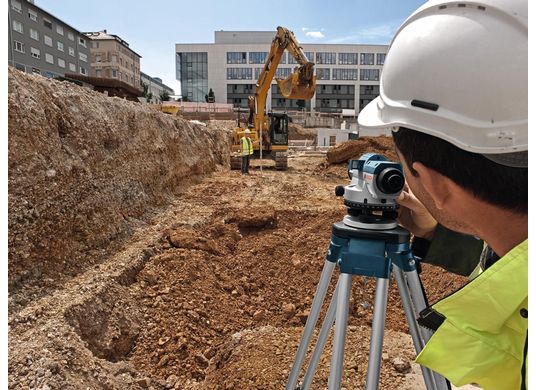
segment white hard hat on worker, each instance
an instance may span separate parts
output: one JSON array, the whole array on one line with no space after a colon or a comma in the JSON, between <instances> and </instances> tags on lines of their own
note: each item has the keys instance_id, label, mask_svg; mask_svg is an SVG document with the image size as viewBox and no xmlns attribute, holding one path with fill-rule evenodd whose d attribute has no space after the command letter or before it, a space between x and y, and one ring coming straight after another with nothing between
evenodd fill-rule
<instances>
[{"instance_id":1,"label":"white hard hat on worker","mask_svg":"<svg viewBox=\"0 0 536 390\"><path fill-rule=\"evenodd\" d=\"M528 106L527 67L528 37L527 2L522 0L487 0L483 1L429 1L413 13L401 26L392 41L385 61L380 82L380 95L365 107L359 115L359 124L364 127L392 127L394 132L400 127L407 127L445 140L466 151L482 154L497 163L513 166L526 166L528 146Z\"/></svg>"}]
</instances>

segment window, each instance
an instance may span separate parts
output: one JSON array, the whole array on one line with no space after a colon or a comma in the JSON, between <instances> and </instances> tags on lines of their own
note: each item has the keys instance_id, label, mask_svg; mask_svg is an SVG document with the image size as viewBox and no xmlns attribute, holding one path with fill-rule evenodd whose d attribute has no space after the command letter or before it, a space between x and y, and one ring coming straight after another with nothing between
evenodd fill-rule
<instances>
[{"instance_id":1,"label":"window","mask_svg":"<svg viewBox=\"0 0 536 390\"><path fill-rule=\"evenodd\" d=\"M31 48L31 57L38 59L40 59L40 50L36 49L32 47Z\"/></svg>"},{"instance_id":2,"label":"window","mask_svg":"<svg viewBox=\"0 0 536 390\"><path fill-rule=\"evenodd\" d=\"M52 55L48 53L45 53L45 59L47 63L49 63L53 64L54 63L54 59Z\"/></svg>"},{"instance_id":3,"label":"window","mask_svg":"<svg viewBox=\"0 0 536 390\"><path fill-rule=\"evenodd\" d=\"M258 79L261 72L262 72L263 68L260 68L258 67L254 69L254 74L255 79Z\"/></svg>"},{"instance_id":4,"label":"window","mask_svg":"<svg viewBox=\"0 0 536 390\"><path fill-rule=\"evenodd\" d=\"M80 74L85 75L87 75L87 71L86 68L82 67L80 67Z\"/></svg>"},{"instance_id":5,"label":"window","mask_svg":"<svg viewBox=\"0 0 536 390\"><path fill-rule=\"evenodd\" d=\"M371 80L378 81L379 79L379 69L361 69L360 76L360 80Z\"/></svg>"},{"instance_id":6,"label":"window","mask_svg":"<svg viewBox=\"0 0 536 390\"><path fill-rule=\"evenodd\" d=\"M233 80L235 79L240 80L244 79L247 80L251 80L252 78L252 69L250 68L227 68L227 79L229 80Z\"/></svg>"},{"instance_id":7,"label":"window","mask_svg":"<svg viewBox=\"0 0 536 390\"><path fill-rule=\"evenodd\" d=\"M26 72L26 68L25 65L19 63L15 63L15 68L24 72Z\"/></svg>"},{"instance_id":8,"label":"window","mask_svg":"<svg viewBox=\"0 0 536 390\"><path fill-rule=\"evenodd\" d=\"M116 69L112 69L112 78L117 78L117 71Z\"/></svg>"},{"instance_id":9,"label":"window","mask_svg":"<svg viewBox=\"0 0 536 390\"><path fill-rule=\"evenodd\" d=\"M96 77L101 77L102 75L102 70L98 69L96 71Z\"/></svg>"},{"instance_id":10,"label":"window","mask_svg":"<svg viewBox=\"0 0 536 390\"><path fill-rule=\"evenodd\" d=\"M112 62L115 63L117 62L117 55L113 54L115 55L112 55Z\"/></svg>"},{"instance_id":11,"label":"window","mask_svg":"<svg viewBox=\"0 0 536 390\"><path fill-rule=\"evenodd\" d=\"M18 32L21 33L23 33L23 27L21 23L15 20L13 20L13 29Z\"/></svg>"},{"instance_id":12,"label":"window","mask_svg":"<svg viewBox=\"0 0 536 390\"><path fill-rule=\"evenodd\" d=\"M43 22L44 26L50 29L52 29L52 22L50 20L43 18Z\"/></svg>"},{"instance_id":13,"label":"window","mask_svg":"<svg viewBox=\"0 0 536 390\"><path fill-rule=\"evenodd\" d=\"M376 64L379 65L383 65L385 60L386 54L384 53L377 53L376 56Z\"/></svg>"},{"instance_id":14,"label":"window","mask_svg":"<svg viewBox=\"0 0 536 390\"><path fill-rule=\"evenodd\" d=\"M58 66L62 67L60 68L65 68L65 61L63 59L59 58L57 59L58 63Z\"/></svg>"},{"instance_id":15,"label":"window","mask_svg":"<svg viewBox=\"0 0 536 390\"><path fill-rule=\"evenodd\" d=\"M79 44L84 47L86 47L86 40L83 38L79 37Z\"/></svg>"},{"instance_id":16,"label":"window","mask_svg":"<svg viewBox=\"0 0 536 390\"><path fill-rule=\"evenodd\" d=\"M62 26L58 25L57 24L56 31L57 33L63 36L64 35L64 31Z\"/></svg>"},{"instance_id":17,"label":"window","mask_svg":"<svg viewBox=\"0 0 536 390\"><path fill-rule=\"evenodd\" d=\"M85 53L79 52L79 59L82 61L87 62L87 55Z\"/></svg>"},{"instance_id":18,"label":"window","mask_svg":"<svg viewBox=\"0 0 536 390\"><path fill-rule=\"evenodd\" d=\"M34 11L30 9L28 11L29 18L34 21L37 22L37 13Z\"/></svg>"},{"instance_id":19,"label":"window","mask_svg":"<svg viewBox=\"0 0 536 390\"><path fill-rule=\"evenodd\" d=\"M227 64L246 64L247 62L247 52L227 52Z\"/></svg>"},{"instance_id":20,"label":"window","mask_svg":"<svg viewBox=\"0 0 536 390\"><path fill-rule=\"evenodd\" d=\"M373 65L374 63L374 53L361 53L360 56L360 64L363 65Z\"/></svg>"},{"instance_id":21,"label":"window","mask_svg":"<svg viewBox=\"0 0 536 390\"><path fill-rule=\"evenodd\" d=\"M328 52L319 52L317 53L316 54L316 63L319 64L336 64L336 53Z\"/></svg>"},{"instance_id":22,"label":"window","mask_svg":"<svg viewBox=\"0 0 536 390\"><path fill-rule=\"evenodd\" d=\"M339 64L344 65L357 65L358 63L358 53L339 53Z\"/></svg>"},{"instance_id":23,"label":"window","mask_svg":"<svg viewBox=\"0 0 536 390\"><path fill-rule=\"evenodd\" d=\"M99 63L101 62L101 56L102 55L98 54L94 57L96 58L96 62Z\"/></svg>"},{"instance_id":24,"label":"window","mask_svg":"<svg viewBox=\"0 0 536 390\"><path fill-rule=\"evenodd\" d=\"M76 70L76 68L75 64L71 63L69 63L69 70L73 72L77 71Z\"/></svg>"},{"instance_id":25,"label":"window","mask_svg":"<svg viewBox=\"0 0 536 390\"><path fill-rule=\"evenodd\" d=\"M44 41L45 45L52 47L53 45L53 43L52 38L46 35L44 35Z\"/></svg>"},{"instance_id":26,"label":"window","mask_svg":"<svg viewBox=\"0 0 536 390\"><path fill-rule=\"evenodd\" d=\"M11 8L15 11L21 13L22 11L22 7L20 2L15 0L11 0Z\"/></svg>"},{"instance_id":27,"label":"window","mask_svg":"<svg viewBox=\"0 0 536 390\"><path fill-rule=\"evenodd\" d=\"M52 78L54 77L54 73L53 73L49 71L45 71L44 76L48 78Z\"/></svg>"},{"instance_id":28,"label":"window","mask_svg":"<svg viewBox=\"0 0 536 390\"><path fill-rule=\"evenodd\" d=\"M32 68L32 74L40 75L41 73L40 69L38 68Z\"/></svg>"},{"instance_id":29,"label":"window","mask_svg":"<svg viewBox=\"0 0 536 390\"><path fill-rule=\"evenodd\" d=\"M74 36L72 32L68 32L68 33L67 35L69 40L74 41Z\"/></svg>"},{"instance_id":30,"label":"window","mask_svg":"<svg viewBox=\"0 0 536 390\"><path fill-rule=\"evenodd\" d=\"M95 41L94 41L91 43L92 47L93 48L99 48L99 42Z\"/></svg>"},{"instance_id":31,"label":"window","mask_svg":"<svg viewBox=\"0 0 536 390\"><path fill-rule=\"evenodd\" d=\"M264 64L266 61L266 57L267 59L268 52L250 52L249 55L249 63L252 64Z\"/></svg>"},{"instance_id":32,"label":"window","mask_svg":"<svg viewBox=\"0 0 536 390\"><path fill-rule=\"evenodd\" d=\"M312 52L305 52L305 54L308 60L310 61L314 61L314 53ZM289 55L289 59L288 63L291 64L297 64L297 62L295 58L291 55Z\"/></svg>"},{"instance_id":33,"label":"window","mask_svg":"<svg viewBox=\"0 0 536 390\"><path fill-rule=\"evenodd\" d=\"M14 41L14 50L21 53L25 53L25 51L24 44L18 41Z\"/></svg>"},{"instance_id":34,"label":"window","mask_svg":"<svg viewBox=\"0 0 536 390\"><path fill-rule=\"evenodd\" d=\"M358 78L358 73L357 69L333 69L333 80L357 80Z\"/></svg>"},{"instance_id":35,"label":"window","mask_svg":"<svg viewBox=\"0 0 536 390\"><path fill-rule=\"evenodd\" d=\"M277 68L276 73L276 77L281 78L286 78L290 75L291 71L291 68Z\"/></svg>"},{"instance_id":36,"label":"window","mask_svg":"<svg viewBox=\"0 0 536 390\"><path fill-rule=\"evenodd\" d=\"M58 41L57 42L57 48L58 50L63 52L64 50L64 44L62 42Z\"/></svg>"},{"instance_id":37,"label":"window","mask_svg":"<svg viewBox=\"0 0 536 390\"><path fill-rule=\"evenodd\" d=\"M328 68L317 68L316 71L316 75L318 80L330 80L330 69Z\"/></svg>"},{"instance_id":38,"label":"window","mask_svg":"<svg viewBox=\"0 0 536 390\"><path fill-rule=\"evenodd\" d=\"M31 29L30 30L30 37L35 40L39 41L39 34L37 30Z\"/></svg>"},{"instance_id":39,"label":"window","mask_svg":"<svg viewBox=\"0 0 536 390\"><path fill-rule=\"evenodd\" d=\"M70 55L74 57L75 56L75 52L74 48L70 47L68 48L69 54Z\"/></svg>"}]
</instances>

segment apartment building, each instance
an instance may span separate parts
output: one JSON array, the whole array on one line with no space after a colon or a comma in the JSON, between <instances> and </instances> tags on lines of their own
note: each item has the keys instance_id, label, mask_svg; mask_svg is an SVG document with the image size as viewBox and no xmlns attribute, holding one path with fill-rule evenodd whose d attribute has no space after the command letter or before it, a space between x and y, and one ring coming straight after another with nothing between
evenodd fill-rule
<instances>
[{"instance_id":1,"label":"apartment building","mask_svg":"<svg viewBox=\"0 0 536 390\"><path fill-rule=\"evenodd\" d=\"M111 78L124 82L137 89L141 89L140 60L141 56L131 49L126 41L116 35L108 34L106 30L96 32L88 32L84 33L90 42L90 64L91 66L90 77Z\"/></svg>"},{"instance_id":2,"label":"apartment building","mask_svg":"<svg viewBox=\"0 0 536 390\"><path fill-rule=\"evenodd\" d=\"M216 103L229 103L241 107L247 107L247 97L255 92L255 84L263 67L276 30L272 32L260 31L216 31L214 43L204 44L176 44L176 78L181 84L182 97L190 101L203 101L210 87L215 93ZM315 96L311 100L306 102L306 108L322 112L332 112L353 111L355 114L379 94L379 79L389 45L337 44L301 44L305 54L315 65L317 84ZM267 109L298 109L297 100L287 99L283 97L274 81L267 98ZM286 78L298 64L292 55L285 50L275 77Z\"/></svg>"},{"instance_id":3,"label":"apartment building","mask_svg":"<svg viewBox=\"0 0 536 390\"><path fill-rule=\"evenodd\" d=\"M88 75L90 71L89 54L89 39L79 31L36 5L32 1L20 0L9 0L9 11L8 15L9 21L8 35L10 44L8 55L8 64L28 73L38 74L51 78L57 76L63 76L67 73L77 73L83 75Z\"/></svg>"},{"instance_id":4,"label":"apartment building","mask_svg":"<svg viewBox=\"0 0 536 390\"><path fill-rule=\"evenodd\" d=\"M141 79L142 87L143 89L143 84L147 85L147 92L152 94L151 100L147 99L149 103L160 103L161 101L160 96L163 91L167 91L170 96L175 94L173 89L164 84L160 78L156 77L152 77L142 72L141 73Z\"/></svg>"}]
</instances>

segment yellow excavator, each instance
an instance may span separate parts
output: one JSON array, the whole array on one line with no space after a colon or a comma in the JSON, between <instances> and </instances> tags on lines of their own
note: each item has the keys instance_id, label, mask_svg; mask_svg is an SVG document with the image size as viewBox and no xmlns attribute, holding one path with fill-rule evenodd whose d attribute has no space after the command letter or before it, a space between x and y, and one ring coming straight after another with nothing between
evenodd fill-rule
<instances>
[{"instance_id":1,"label":"yellow excavator","mask_svg":"<svg viewBox=\"0 0 536 390\"><path fill-rule=\"evenodd\" d=\"M265 113L266 97L285 49L294 57L299 65L286 79L275 79L284 98L309 100L314 96L316 85L316 77L314 73L314 63L308 60L303 50L300 46L292 31L282 27L277 27L277 33L272 42L270 51L256 84L255 95L248 97L249 113L247 128L238 127L234 129L231 159L231 169L241 169L241 147L240 140L244 135L245 130L249 128L254 151L253 158L266 157L275 160L275 169L282 170L287 170L288 134L288 116L284 113Z\"/></svg>"}]
</instances>

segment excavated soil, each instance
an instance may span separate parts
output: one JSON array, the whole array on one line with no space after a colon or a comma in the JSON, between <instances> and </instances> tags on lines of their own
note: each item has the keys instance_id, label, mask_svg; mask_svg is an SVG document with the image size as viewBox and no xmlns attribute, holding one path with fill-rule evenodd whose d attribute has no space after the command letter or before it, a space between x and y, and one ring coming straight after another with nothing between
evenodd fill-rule
<instances>
[{"instance_id":1,"label":"excavated soil","mask_svg":"<svg viewBox=\"0 0 536 390\"><path fill-rule=\"evenodd\" d=\"M119 234L110 237L104 222L87 231L88 237L98 237L91 250L77 257L78 249L61 219L43 226L55 226L58 234L43 232L39 240L45 248L51 240L56 243L49 259L62 258L72 267L42 267L43 272L19 281L10 291L9 334L9 389L282 389L285 384L323 265L333 223L344 217L345 209L333 190L337 184L346 184L348 179L325 172L324 157L293 157L286 172L253 169L248 177L229 169L222 152L198 169L193 162L186 171L177 160L170 166L168 175L159 175L149 168L140 177L138 164L150 166L158 159L166 164L173 155L191 155L192 149L184 152L184 144L160 157L153 148L152 137L145 137L149 149L141 158L135 153L119 156L88 167L93 175L118 173L117 183L132 177L142 182L144 190L154 185L154 193L162 191L168 196L162 202L150 201L139 212L134 224L112 224ZM393 280L389 298L381 378L381 389L424 389L420 370L412 361L415 356ZM375 282L355 276L352 292L343 384L346 388L364 388ZM128 105L137 116L155 115L162 132L191 133L193 140L202 137L216 141L233 123L213 123L206 127L189 125L129 102L110 100L120 114ZM435 267L423 265L422 280L432 302L466 282ZM16 275L42 261L29 246L26 259L23 247L10 240L10 272ZM18 200L21 183L43 183L47 174L35 175L45 167L34 162L21 171L15 183L10 166L10 190ZM326 388L329 369L329 351L327 347L313 384L314 389ZM107 194L106 186L92 191L95 209L113 207L115 198L97 195ZM27 229L33 238L39 227L10 216L10 235ZM79 182L66 180L56 186L41 184L50 191L59 187L76 197ZM120 186L117 190L128 205L134 195ZM56 195L50 203L52 210L67 199ZM40 148L30 149L27 162L48 143L43 141ZM10 201L10 214L18 215L18 203ZM61 211L78 215L70 202ZM12 157L11 135L18 130L10 123L10 165ZM71 91L74 102L87 91ZM16 107L10 92L10 121ZM29 284L54 288L37 290L24 287ZM146 128L154 121L140 119L129 123L145 123ZM92 133L99 134L99 124L91 122ZM88 91L88 103L100 97ZM88 137L89 129L72 138ZM40 161L54 151L43 151ZM58 140L50 134L50 146ZM31 148L33 140L19 150ZM185 173L173 178L175 170ZM50 83L39 78L38 85ZM54 82L50 88L63 89ZM155 130L154 137L162 136Z\"/></svg>"}]
</instances>

